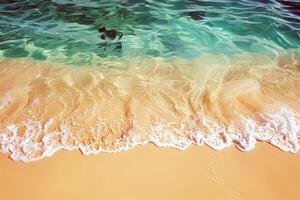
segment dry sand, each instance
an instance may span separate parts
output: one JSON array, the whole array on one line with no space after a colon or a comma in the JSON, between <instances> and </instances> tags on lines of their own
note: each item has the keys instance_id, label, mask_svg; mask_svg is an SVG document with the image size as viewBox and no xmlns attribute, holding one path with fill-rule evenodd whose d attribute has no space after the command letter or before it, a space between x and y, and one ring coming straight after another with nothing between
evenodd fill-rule
<instances>
[{"instance_id":1,"label":"dry sand","mask_svg":"<svg viewBox=\"0 0 300 200\"><path fill-rule=\"evenodd\" d=\"M107 199L111 200L120 199L125 200L146 199L170 199L174 200L193 199L240 199L244 200L263 199L299 199L298 183L300 179L300 158L299 154L286 153L264 143L258 145L254 150L247 152L241 152L234 148L229 148L222 151L215 151L207 147L191 147L185 151L181 151L169 148L159 148L152 145L141 146L127 152L115 153L101 153L96 155L84 156L77 151L61 151L49 158L27 164L11 160L5 155L0 155L0 177L1 199L8 200L65 200L70 199L74 200L89 199Z\"/></svg>"}]
</instances>

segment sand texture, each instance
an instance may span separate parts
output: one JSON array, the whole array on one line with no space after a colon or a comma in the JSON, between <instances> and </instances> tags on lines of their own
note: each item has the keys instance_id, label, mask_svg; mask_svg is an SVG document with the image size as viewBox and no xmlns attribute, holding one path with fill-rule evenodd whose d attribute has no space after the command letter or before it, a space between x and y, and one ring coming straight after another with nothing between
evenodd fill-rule
<instances>
[{"instance_id":1,"label":"sand texture","mask_svg":"<svg viewBox=\"0 0 300 200\"><path fill-rule=\"evenodd\" d=\"M61 151L49 158L29 163L16 162L8 159L6 154L0 156L0 177L1 199L18 200L65 200L69 199L76 200L88 199L131 200L160 200L164 199L181 200L215 199L226 200L268 200L299 199L298 185L300 177L300 158L299 154L286 153L269 145L259 143L255 149L247 152L242 152L234 148L229 148L222 151L216 151L206 147L198 148L194 146L184 151L168 148L158 148L152 145L141 146L125 152L117 153L101 153L96 155L84 156L77 151Z\"/></svg>"}]
</instances>

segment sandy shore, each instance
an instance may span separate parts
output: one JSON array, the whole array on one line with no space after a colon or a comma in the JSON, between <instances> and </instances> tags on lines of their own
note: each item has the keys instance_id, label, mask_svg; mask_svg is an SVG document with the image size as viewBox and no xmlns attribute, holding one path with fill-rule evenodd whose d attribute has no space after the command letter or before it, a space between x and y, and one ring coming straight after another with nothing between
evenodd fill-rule
<instances>
[{"instance_id":1,"label":"sandy shore","mask_svg":"<svg viewBox=\"0 0 300 200\"><path fill-rule=\"evenodd\" d=\"M198 148L194 146L185 151L181 151L169 148L158 148L152 145L141 146L127 152L115 153L104 153L88 156L83 156L77 151L61 151L49 158L27 164L10 160L6 155L0 155L0 177L1 199L20 200L37 200L70 199L74 200L85 199L126 199L130 200L137 199L179 199L257 199L295 199L299 193L298 188L298 183L300 179L300 158L299 154L286 153L264 143L258 145L254 150L247 152L241 152L232 147L222 151L215 151L207 147Z\"/></svg>"}]
</instances>

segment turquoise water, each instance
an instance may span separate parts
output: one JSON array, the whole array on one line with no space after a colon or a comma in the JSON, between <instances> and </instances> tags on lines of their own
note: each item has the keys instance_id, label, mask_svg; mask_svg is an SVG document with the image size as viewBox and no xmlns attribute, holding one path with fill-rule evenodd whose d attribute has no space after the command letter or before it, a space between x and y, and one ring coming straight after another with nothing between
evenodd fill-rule
<instances>
[{"instance_id":1,"label":"turquoise water","mask_svg":"<svg viewBox=\"0 0 300 200\"><path fill-rule=\"evenodd\" d=\"M37 60L46 60L68 64L88 64L96 57L105 57L112 56L124 58L140 56L145 57L151 56L168 57L178 56L187 58L209 53L231 55L243 52L250 52L263 53L272 56L286 49L300 48L300 19L299 2L293 1L265 0L213 0L200 1L184 0L142 1L132 0L124 1L116 0L112 1L80 0L62 0L24 1L2 0L0 6L0 56L5 57L30 57ZM121 51L114 51L114 48L106 49L101 48L98 30L100 26L115 29L123 33Z\"/></svg>"}]
</instances>

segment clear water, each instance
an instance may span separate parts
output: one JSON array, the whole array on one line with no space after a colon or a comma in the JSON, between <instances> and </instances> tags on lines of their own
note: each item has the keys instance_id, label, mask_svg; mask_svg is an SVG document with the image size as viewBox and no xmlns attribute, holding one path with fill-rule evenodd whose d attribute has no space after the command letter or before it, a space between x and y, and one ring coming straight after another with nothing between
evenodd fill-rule
<instances>
[{"instance_id":1,"label":"clear water","mask_svg":"<svg viewBox=\"0 0 300 200\"><path fill-rule=\"evenodd\" d=\"M146 57L169 57L176 56L188 58L210 53L232 55L244 52L254 52L275 55L283 49L300 48L300 14L298 1L292 1L288 3L278 0L243 0L239 1L231 0L166 0L156 1L116 0L112 1L102 0L58 0L54 1L48 0L2 0L0 6L0 54L5 57L30 57L37 60L48 60L54 62L69 63L82 65L91 63L95 56L104 57L111 56L128 58L137 56ZM116 29L124 34L121 41L123 47L121 52L117 52L110 49L105 50L99 46L100 41L98 30L100 26Z\"/></svg>"}]
</instances>

